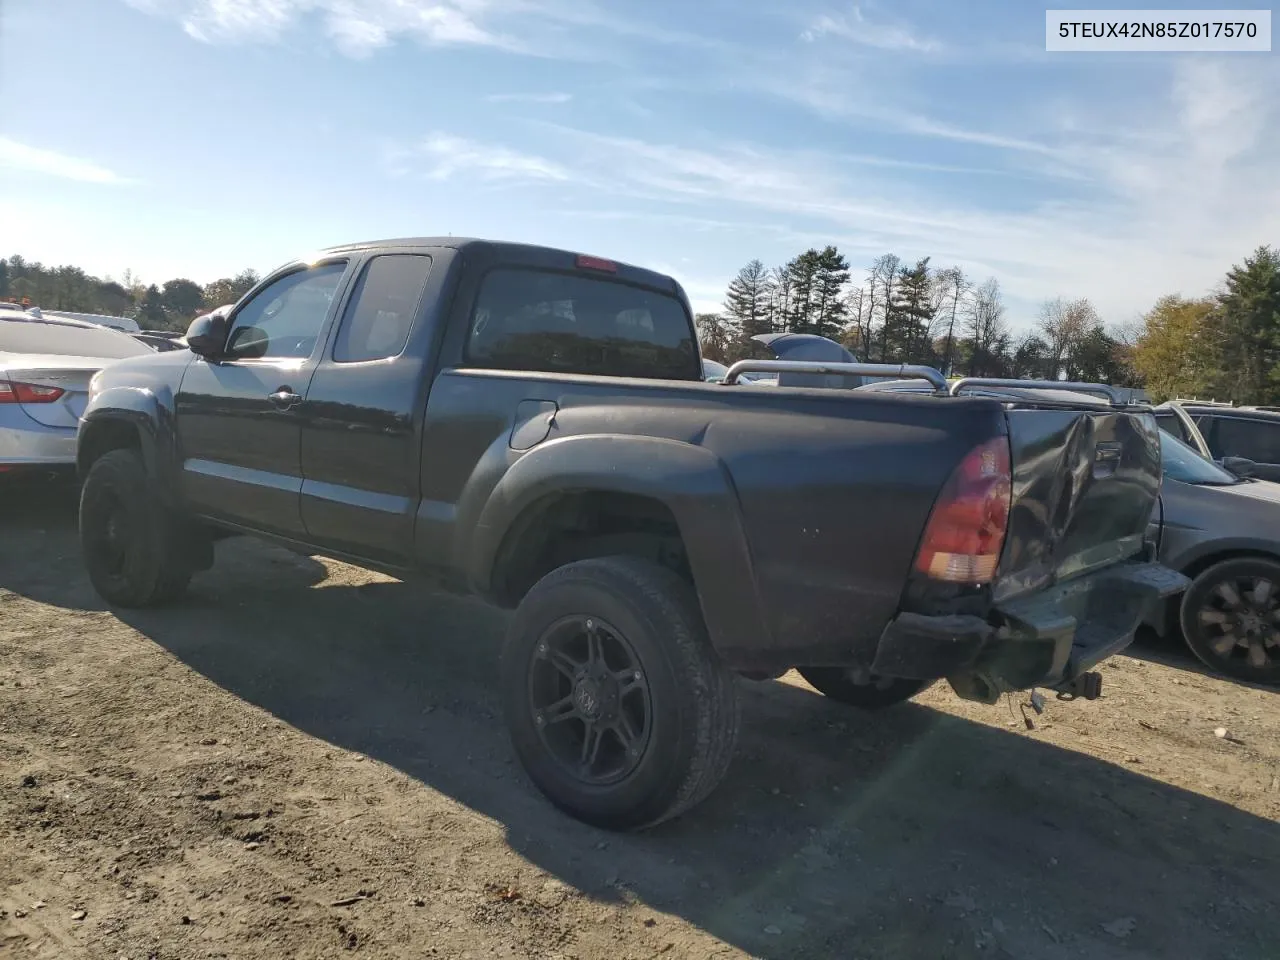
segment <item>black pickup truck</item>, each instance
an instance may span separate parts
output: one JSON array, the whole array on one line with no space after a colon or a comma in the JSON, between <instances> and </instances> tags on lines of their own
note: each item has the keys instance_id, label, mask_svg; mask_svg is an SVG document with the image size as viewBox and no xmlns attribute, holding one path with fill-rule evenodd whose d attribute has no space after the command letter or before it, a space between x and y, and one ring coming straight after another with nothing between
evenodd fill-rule
<instances>
[{"instance_id":1,"label":"black pickup truck","mask_svg":"<svg viewBox=\"0 0 1280 960\"><path fill-rule=\"evenodd\" d=\"M688 301L672 278L599 258L522 245L444 238L347 245L275 271L232 308L196 319L186 337L190 348L116 363L95 376L78 438L83 556L95 588L111 604L140 607L173 599L213 560L215 539L242 533L480 596L514 611L501 659L501 693L515 749L537 787L569 814L608 828L642 828L678 814L709 794L727 769L738 728L734 675L773 678L794 667L825 694L858 706L889 705L944 677L961 696L992 703L1004 692L1042 685L1073 695L1096 696L1095 663L1128 645L1146 604L1181 590L1186 580L1154 563L1144 537L1161 482L1157 426L1149 409L948 396L935 370L936 395L778 387L705 383ZM861 365L834 373L885 374L886 368Z\"/></svg>"}]
</instances>

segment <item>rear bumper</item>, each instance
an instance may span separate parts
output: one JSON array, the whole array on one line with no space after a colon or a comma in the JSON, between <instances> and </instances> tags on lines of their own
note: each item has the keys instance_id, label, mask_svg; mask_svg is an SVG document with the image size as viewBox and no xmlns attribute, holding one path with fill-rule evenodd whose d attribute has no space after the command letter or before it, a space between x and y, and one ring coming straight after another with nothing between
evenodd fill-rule
<instances>
[{"instance_id":1,"label":"rear bumper","mask_svg":"<svg viewBox=\"0 0 1280 960\"><path fill-rule=\"evenodd\" d=\"M61 466L75 463L77 430L72 429L45 426L32 420L20 411L13 411L14 417L10 418L10 412L0 408L0 466ZM21 420L13 423L19 416Z\"/></svg>"},{"instance_id":2,"label":"rear bumper","mask_svg":"<svg viewBox=\"0 0 1280 960\"><path fill-rule=\"evenodd\" d=\"M1132 562L1118 565L997 606L990 619L964 615L935 617L904 613L895 618L882 634L871 670L882 675L926 679L947 678L960 696L990 703L1006 692L1039 686L1064 687L1108 657L1128 647L1148 611L1164 599L1184 591L1190 582L1185 576L1154 562Z\"/></svg>"}]
</instances>

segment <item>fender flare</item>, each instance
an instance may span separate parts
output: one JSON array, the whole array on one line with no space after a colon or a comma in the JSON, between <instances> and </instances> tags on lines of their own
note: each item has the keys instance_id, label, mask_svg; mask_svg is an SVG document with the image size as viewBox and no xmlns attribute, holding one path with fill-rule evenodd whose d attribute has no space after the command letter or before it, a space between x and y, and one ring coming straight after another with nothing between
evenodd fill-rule
<instances>
[{"instance_id":1,"label":"fender flare","mask_svg":"<svg viewBox=\"0 0 1280 960\"><path fill-rule=\"evenodd\" d=\"M77 472L82 479L87 474L96 446L94 440L103 430L124 423L137 434L139 448L149 475L160 482L157 487L164 498L176 498L176 485L168 481L177 479L176 431L172 409L153 391L146 388L121 386L107 389L93 396L81 420L77 441Z\"/></svg>"},{"instance_id":2,"label":"fender flare","mask_svg":"<svg viewBox=\"0 0 1280 960\"><path fill-rule=\"evenodd\" d=\"M741 646L748 636L752 646L768 642L760 634L767 629L735 486L724 462L703 447L671 439L598 434L563 437L539 445L519 458L501 477L471 524L464 517L459 527L470 532L462 542L467 545L462 565L474 590L491 597L495 567L509 533L516 529L525 512L558 493L597 491L643 496L664 504L674 516L682 538L711 640L719 651Z\"/></svg>"}]
</instances>

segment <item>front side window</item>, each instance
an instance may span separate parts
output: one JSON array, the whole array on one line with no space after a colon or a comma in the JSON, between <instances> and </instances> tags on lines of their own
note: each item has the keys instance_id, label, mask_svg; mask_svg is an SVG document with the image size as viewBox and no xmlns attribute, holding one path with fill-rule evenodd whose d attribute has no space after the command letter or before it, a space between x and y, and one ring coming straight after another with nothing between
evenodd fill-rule
<instances>
[{"instance_id":1,"label":"front side window","mask_svg":"<svg viewBox=\"0 0 1280 960\"><path fill-rule=\"evenodd\" d=\"M345 313L334 348L334 361L353 362L397 357L405 347L432 264L430 256L394 254L378 256L371 260L362 273Z\"/></svg>"},{"instance_id":2,"label":"front side window","mask_svg":"<svg viewBox=\"0 0 1280 960\"><path fill-rule=\"evenodd\" d=\"M1165 478L1195 485L1234 485L1241 482L1239 478L1205 458L1189 446L1167 433L1161 432L1161 447L1163 474Z\"/></svg>"},{"instance_id":3,"label":"front side window","mask_svg":"<svg viewBox=\"0 0 1280 960\"><path fill-rule=\"evenodd\" d=\"M306 358L311 356L347 265L344 261L324 264L296 271L279 278L257 294L235 314L226 352L232 359L269 359Z\"/></svg>"},{"instance_id":4,"label":"front side window","mask_svg":"<svg viewBox=\"0 0 1280 960\"><path fill-rule=\"evenodd\" d=\"M493 368L663 379L702 380L702 370L688 313L680 301L671 296L621 283L567 274L520 269L494 269L485 276L474 307L464 360L470 365Z\"/></svg>"}]
</instances>

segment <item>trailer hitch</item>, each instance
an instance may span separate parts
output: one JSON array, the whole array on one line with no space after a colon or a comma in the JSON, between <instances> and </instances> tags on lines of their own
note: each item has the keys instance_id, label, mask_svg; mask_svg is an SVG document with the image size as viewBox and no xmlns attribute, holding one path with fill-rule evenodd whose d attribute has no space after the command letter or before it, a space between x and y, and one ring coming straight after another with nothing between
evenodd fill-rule
<instances>
[{"instance_id":1,"label":"trailer hitch","mask_svg":"<svg viewBox=\"0 0 1280 960\"><path fill-rule=\"evenodd\" d=\"M1102 692L1103 679L1101 674L1095 671L1090 671L1080 675L1069 681L1054 688L1057 692L1056 700L1065 701L1070 701L1081 697L1090 701L1098 699Z\"/></svg>"}]
</instances>

